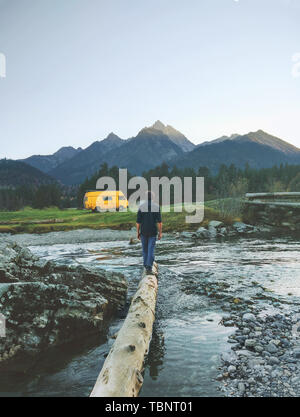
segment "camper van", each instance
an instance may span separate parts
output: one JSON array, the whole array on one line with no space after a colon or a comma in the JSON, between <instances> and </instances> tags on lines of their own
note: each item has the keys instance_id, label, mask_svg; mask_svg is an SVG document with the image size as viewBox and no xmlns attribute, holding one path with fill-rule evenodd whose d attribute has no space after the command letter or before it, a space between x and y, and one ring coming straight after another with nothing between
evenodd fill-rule
<instances>
[{"instance_id":1,"label":"camper van","mask_svg":"<svg viewBox=\"0 0 300 417\"><path fill-rule=\"evenodd\" d=\"M125 210L128 206L128 201L124 195L122 191L106 191L89 191L85 194L83 203L84 205L84 209L91 210L95 212L107 211L111 209L115 209L117 211Z\"/></svg>"}]
</instances>

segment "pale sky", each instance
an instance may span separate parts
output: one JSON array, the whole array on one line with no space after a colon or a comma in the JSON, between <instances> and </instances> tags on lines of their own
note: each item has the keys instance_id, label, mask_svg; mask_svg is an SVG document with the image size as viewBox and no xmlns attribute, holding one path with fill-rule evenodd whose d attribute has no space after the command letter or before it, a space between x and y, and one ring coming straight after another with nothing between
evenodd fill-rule
<instances>
[{"instance_id":1,"label":"pale sky","mask_svg":"<svg viewBox=\"0 0 300 417\"><path fill-rule=\"evenodd\" d=\"M34 0L0 0L0 53L6 56L6 78L0 78L0 158L21 158L36 154L51 154L62 146L86 147L96 140L103 139L112 131L124 139L135 135L142 127L150 125L158 119L177 128L196 144L234 133L244 133L262 129L300 147L300 54L300 0Z\"/></svg>"}]
</instances>

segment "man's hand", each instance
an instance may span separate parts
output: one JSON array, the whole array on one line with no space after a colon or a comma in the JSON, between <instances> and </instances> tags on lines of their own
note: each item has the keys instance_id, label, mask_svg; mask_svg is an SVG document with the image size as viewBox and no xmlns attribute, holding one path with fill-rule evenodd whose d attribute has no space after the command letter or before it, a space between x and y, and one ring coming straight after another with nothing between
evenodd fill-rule
<instances>
[{"instance_id":1,"label":"man's hand","mask_svg":"<svg viewBox=\"0 0 300 417\"><path fill-rule=\"evenodd\" d=\"M162 239L162 235L161 231L158 235L158 240L161 240Z\"/></svg>"},{"instance_id":2,"label":"man's hand","mask_svg":"<svg viewBox=\"0 0 300 417\"><path fill-rule=\"evenodd\" d=\"M141 236L140 232L138 232L137 235L137 239L140 240Z\"/></svg>"}]
</instances>

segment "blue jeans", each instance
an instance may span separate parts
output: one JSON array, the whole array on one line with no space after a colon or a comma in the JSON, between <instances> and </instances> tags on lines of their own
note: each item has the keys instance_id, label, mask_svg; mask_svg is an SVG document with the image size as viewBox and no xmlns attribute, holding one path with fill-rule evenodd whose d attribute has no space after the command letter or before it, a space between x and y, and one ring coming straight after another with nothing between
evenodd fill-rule
<instances>
[{"instance_id":1,"label":"blue jeans","mask_svg":"<svg viewBox=\"0 0 300 417\"><path fill-rule=\"evenodd\" d=\"M148 237L141 235L141 239L143 254L144 267L147 268L152 268L154 260L154 255L156 240L156 236Z\"/></svg>"}]
</instances>

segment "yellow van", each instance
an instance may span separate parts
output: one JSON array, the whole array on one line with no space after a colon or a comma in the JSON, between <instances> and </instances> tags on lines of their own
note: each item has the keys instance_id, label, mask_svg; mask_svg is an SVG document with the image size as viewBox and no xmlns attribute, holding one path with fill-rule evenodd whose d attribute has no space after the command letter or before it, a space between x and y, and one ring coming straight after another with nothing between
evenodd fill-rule
<instances>
[{"instance_id":1,"label":"yellow van","mask_svg":"<svg viewBox=\"0 0 300 417\"><path fill-rule=\"evenodd\" d=\"M89 191L85 194L83 204L84 202L84 209L91 210L95 212L98 211L106 211L111 209L115 209L117 211L126 209L128 206L128 201L125 197L122 191L110 191Z\"/></svg>"}]
</instances>

